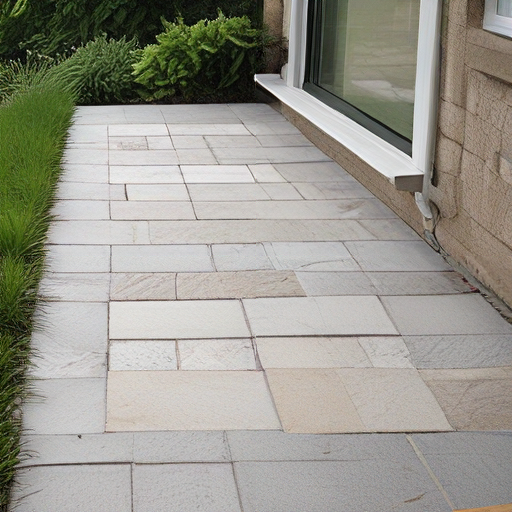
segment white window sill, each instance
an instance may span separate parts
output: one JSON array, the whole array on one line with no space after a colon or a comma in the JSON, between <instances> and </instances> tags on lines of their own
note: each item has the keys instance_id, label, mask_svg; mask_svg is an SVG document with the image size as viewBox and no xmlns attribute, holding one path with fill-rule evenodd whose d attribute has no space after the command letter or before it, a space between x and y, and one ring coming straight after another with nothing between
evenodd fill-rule
<instances>
[{"instance_id":1,"label":"white window sill","mask_svg":"<svg viewBox=\"0 0 512 512\"><path fill-rule=\"evenodd\" d=\"M397 190L403 190L418 192L422 191L424 174L414 164L410 157L345 116L334 110L301 89L289 86L278 75L266 74L255 75L255 81L279 100L310 121L321 130L351 151L394 184Z\"/></svg>"}]
</instances>

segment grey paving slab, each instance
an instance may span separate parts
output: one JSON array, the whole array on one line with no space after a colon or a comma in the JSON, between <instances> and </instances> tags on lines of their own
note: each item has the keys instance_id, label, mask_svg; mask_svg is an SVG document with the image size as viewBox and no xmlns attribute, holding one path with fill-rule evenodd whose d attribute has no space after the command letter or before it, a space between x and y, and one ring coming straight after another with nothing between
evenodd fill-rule
<instances>
[{"instance_id":1,"label":"grey paving slab","mask_svg":"<svg viewBox=\"0 0 512 512\"><path fill-rule=\"evenodd\" d=\"M488 304L482 296L474 294L464 295L407 296L382 297L382 302L402 335L443 335L476 334L512 334L512 325L508 324L492 306Z\"/></svg>"},{"instance_id":2,"label":"grey paving slab","mask_svg":"<svg viewBox=\"0 0 512 512\"><path fill-rule=\"evenodd\" d=\"M31 346L35 353L34 366L30 371L33 376L39 378L72 378L101 377L105 375L106 365L107 339L107 313L108 307L106 303L83 302L51 302L40 307L36 319L36 325L40 325L33 334L31 340Z\"/></svg>"},{"instance_id":3,"label":"grey paving slab","mask_svg":"<svg viewBox=\"0 0 512 512\"><path fill-rule=\"evenodd\" d=\"M178 165L155 165L137 166L133 165L119 166L111 165L109 168L110 183L131 183L148 184L155 183L159 184L174 183L183 183L183 179Z\"/></svg>"},{"instance_id":4,"label":"grey paving slab","mask_svg":"<svg viewBox=\"0 0 512 512\"><path fill-rule=\"evenodd\" d=\"M289 182L305 182L309 183L326 182L338 182L358 184L359 183L340 166L336 162L330 161L302 162L296 159L295 163L274 164L275 169Z\"/></svg>"},{"instance_id":5,"label":"grey paving slab","mask_svg":"<svg viewBox=\"0 0 512 512\"><path fill-rule=\"evenodd\" d=\"M139 273L144 272L208 272L214 270L208 246L204 245L162 245L154 246L150 245L124 246L119 245L112 247L112 272L135 272Z\"/></svg>"},{"instance_id":6,"label":"grey paving slab","mask_svg":"<svg viewBox=\"0 0 512 512\"><path fill-rule=\"evenodd\" d=\"M336 199L365 198L374 198L373 194L364 187L358 183L353 183L347 180L339 182L338 181L320 182L313 183L311 182L296 182L294 185L300 194L307 200Z\"/></svg>"},{"instance_id":7,"label":"grey paving slab","mask_svg":"<svg viewBox=\"0 0 512 512\"><path fill-rule=\"evenodd\" d=\"M396 240L403 241L420 241L420 236L402 220L397 217L396 219L376 219L366 220L364 219L360 220L360 224L372 234L377 240L387 240L392 241Z\"/></svg>"},{"instance_id":8,"label":"grey paving slab","mask_svg":"<svg viewBox=\"0 0 512 512\"><path fill-rule=\"evenodd\" d=\"M211 512L241 512L236 485L231 464L211 464L149 465L135 465L133 473L134 501L133 512L154 512L158 510L165 510L169 512L191 512L199 510L207 510Z\"/></svg>"},{"instance_id":9,"label":"grey paving slab","mask_svg":"<svg viewBox=\"0 0 512 512\"><path fill-rule=\"evenodd\" d=\"M56 378L57 379L36 380L32 381L32 397L23 405L23 428L25 433L30 434L44 435L79 434L99 434L104 432L105 426L106 394L105 378L74 378L70 379Z\"/></svg>"},{"instance_id":10,"label":"grey paving slab","mask_svg":"<svg viewBox=\"0 0 512 512\"><path fill-rule=\"evenodd\" d=\"M194 149L187 148L183 149L176 149L178 160L179 165L208 165L217 164L218 162L211 149Z\"/></svg>"},{"instance_id":11,"label":"grey paving slab","mask_svg":"<svg viewBox=\"0 0 512 512\"><path fill-rule=\"evenodd\" d=\"M176 348L176 344L174 340L112 340L109 345L109 371L154 371L177 370L178 366Z\"/></svg>"},{"instance_id":12,"label":"grey paving slab","mask_svg":"<svg viewBox=\"0 0 512 512\"><path fill-rule=\"evenodd\" d=\"M172 138L173 146L177 149L207 149L208 147L204 136L198 135L173 135Z\"/></svg>"},{"instance_id":13,"label":"grey paving slab","mask_svg":"<svg viewBox=\"0 0 512 512\"><path fill-rule=\"evenodd\" d=\"M111 279L110 299L114 301L133 300L176 300L176 273L113 273Z\"/></svg>"},{"instance_id":14,"label":"grey paving slab","mask_svg":"<svg viewBox=\"0 0 512 512\"><path fill-rule=\"evenodd\" d=\"M108 143L109 149L116 150L149 150L147 138L143 136L109 136ZM172 147L169 149L173 149Z\"/></svg>"},{"instance_id":15,"label":"grey paving slab","mask_svg":"<svg viewBox=\"0 0 512 512\"><path fill-rule=\"evenodd\" d=\"M184 184L126 184L126 193L128 200L139 201L189 201L189 196L187 190Z\"/></svg>"},{"instance_id":16,"label":"grey paving slab","mask_svg":"<svg viewBox=\"0 0 512 512\"><path fill-rule=\"evenodd\" d=\"M63 161L66 165L69 164L102 164L104 165L109 163L109 152L105 149L86 149L69 148L64 151Z\"/></svg>"},{"instance_id":17,"label":"grey paving slab","mask_svg":"<svg viewBox=\"0 0 512 512\"><path fill-rule=\"evenodd\" d=\"M82 302L108 302L109 298L110 278L110 273L46 273L40 282L39 291L39 295L47 301Z\"/></svg>"},{"instance_id":18,"label":"grey paving slab","mask_svg":"<svg viewBox=\"0 0 512 512\"><path fill-rule=\"evenodd\" d=\"M422 512L429 510L440 512L451 512L451 508L436 487L419 461L411 460L409 456L401 457L398 453L392 460L384 460L371 458L364 460L330 461L240 462L234 464L244 512L294 512L305 509L309 512L337 512L342 511L389 512L398 509L408 512Z\"/></svg>"},{"instance_id":19,"label":"grey paving slab","mask_svg":"<svg viewBox=\"0 0 512 512\"><path fill-rule=\"evenodd\" d=\"M263 183L261 186L268 195L272 200L298 200L303 199L301 195L297 192L294 186L288 183Z\"/></svg>"},{"instance_id":20,"label":"grey paving slab","mask_svg":"<svg viewBox=\"0 0 512 512\"><path fill-rule=\"evenodd\" d=\"M269 195L261 185L254 183L241 183L224 184L221 183L217 184L189 184L188 188L192 201L237 201L246 200L250 201L261 200L269 200Z\"/></svg>"},{"instance_id":21,"label":"grey paving slab","mask_svg":"<svg viewBox=\"0 0 512 512\"><path fill-rule=\"evenodd\" d=\"M300 132L297 128L287 121L284 121L282 117L279 121L275 116L272 116L271 122L265 122L264 117L261 122L254 122L249 119L244 123L250 133L257 136L264 135L279 135L300 134Z\"/></svg>"},{"instance_id":22,"label":"grey paving slab","mask_svg":"<svg viewBox=\"0 0 512 512\"><path fill-rule=\"evenodd\" d=\"M512 488L510 484L510 476L512 472L512 436L510 432L496 433L474 433L458 432L438 435L428 434L414 434L412 438L443 487L455 508L460 509L483 507L508 503L512 503Z\"/></svg>"},{"instance_id":23,"label":"grey paving slab","mask_svg":"<svg viewBox=\"0 0 512 512\"><path fill-rule=\"evenodd\" d=\"M61 182L97 183L108 183L108 166L106 165L69 164L66 164L60 178Z\"/></svg>"},{"instance_id":24,"label":"grey paving slab","mask_svg":"<svg viewBox=\"0 0 512 512\"><path fill-rule=\"evenodd\" d=\"M241 338L251 336L245 321L240 302L232 300L211 300L207 301L152 302L110 302L110 337L114 339L130 339L221 338Z\"/></svg>"},{"instance_id":25,"label":"grey paving slab","mask_svg":"<svg viewBox=\"0 0 512 512\"><path fill-rule=\"evenodd\" d=\"M149 150L159 150L161 149L166 150L171 149L175 149L170 136L147 136L146 138Z\"/></svg>"},{"instance_id":26,"label":"grey paving slab","mask_svg":"<svg viewBox=\"0 0 512 512\"><path fill-rule=\"evenodd\" d=\"M230 454L226 436L223 431L170 431L166 432L134 432L133 459L134 463L161 463L170 462L174 463L193 462L230 462Z\"/></svg>"},{"instance_id":27,"label":"grey paving slab","mask_svg":"<svg viewBox=\"0 0 512 512\"><path fill-rule=\"evenodd\" d=\"M418 368L468 368L512 366L512 335L488 334L489 335L414 336L405 336L404 340L410 352L414 365Z\"/></svg>"},{"instance_id":28,"label":"grey paving slab","mask_svg":"<svg viewBox=\"0 0 512 512\"><path fill-rule=\"evenodd\" d=\"M69 245L104 245L127 244L145 244L150 243L149 236L149 224L145 221L115 221L111 220L89 221L80 221L60 221L52 223L49 229L48 236L48 243L52 244Z\"/></svg>"},{"instance_id":29,"label":"grey paving slab","mask_svg":"<svg viewBox=\"0 0 512 512\"><path fill-rule=\"evenodd\" d=\"M131 512L131 469L129 464L119 465L66 465L46 467L38 467L23 469L18 472L18 480L21 487L15 492L14 500L21 498L19 506L15 507L16 512L51 512L69 510L76 512L88 512L95 510L106 512Z\"/></svg>"},{"instance_id":30,"label":"grey paving slab","mask_svg":"<svg viewBox=\"0 0 512 512\"><path fill-rule=\"evenodd\" d=\"M296 274L303 288L308 296L350 295L377 295L377 291L366 274L362 272L327 272L305 271L307 272L298 271Z\"/></svg>"},{"instance_id":31,"label":"grey paving slab","mask_svg":"<svg viewBox=\"0 0 512 512\"><path fill-rule=\"evenodd\" d=\"M274 242L264 244L265 250L273 265L277 269L286 269L304 272L325 271L351 272L360 270L359 266L342 242L296 242L284 243Z\"/></svg>"},{"instance_id":32,"label":"grey paving slab","mask_svg":"<svg viewBox=\"0 0 512 512\"><path fill-rule=\"evenodd\" d=\"M108 136L108 125L79 125L75 124L68 130L68 142L75 143L102 142L107 140Z\"/></svg>"},{"instance_id":33,"label":"grey paving slab","mask_svg":"<svg viewBox=\"0 0 512 512\"><path fill-rule=\"evenodd\" d=\"M121 184L111 184L110 187L110 200L113 201L125 201L127 198L126 192L125 185Z\"/></svg>"},{"instance_id":34,"label":"grey paving slab","mask_svg":"<svg viewBox=\"0 0 512 512\"><path fill-rule=\"evenodd\" d=\"M133 450L134 442L132 433L103 433L101 434L45 435L29 435L23 436L21 442L24 451L28 454L29 458L23 462L22 466L35 466L67 464L128 463L133 460Z\"/></svg>"},{"instance_id":35,"label":"grey paving slab","mask_svg":"<svg viewBox=\"0 0 512 512\"><path fill-rule=\"evenodd\" d=\"M346 246L363 270L368 271L391 271L395 272L416 271L450 271L452 269L439 254L434 251L425 243L421 241L413 241L409 242L397 241L365 241L363 242L347 242Z\"/></svg>"},{"instance_id":36,"label":"grey paving slab","mask_svg":"<svg viewBox=\"0 0 512 512\"><path fill-rule=\"evenodd\" d=\"M128 150L110 150L108 153L108 164L120 166L131 165L137 166L152 165L174 165L178 164L178 158L175 150L154 150L150 151Z\"/></svg>"},{"instance_id":37,"label":"grey paving slab","mask_svg":"<svg viewBox=\"0 0 512 512\"><path fill-rule=\"evenodd\" d=\"M213 135L206 135L205 139L209 147L214 148L237 148L260 147L262 146L256 137L250 135L242 136L227 136L223 135L219 136Z\"/></svg>"},{"instance_id":38,"label":"grey paving slab","mask_svg":"<svg viewBox=\"0 0 512 512\"><path fill-rule=\"evenodd\" d=\"M47 252L45 262L45 266L48 271L60 273L68 273L75 272L82 273L93 272L97 273L106 272L110 272L110 247L107 245L98 245L85 247L80 245L51 245L47 247Z\"/></svg>"},{"instance_id":39,"label":"grey paving slab","mask_svg":"<svg viewBox=\"0 0 512 512\"><path fill-rule=\"evenodd\" d=\"M231 164L244 163L248 164L267 163L298 162L307 162L330 161L328 157L314 146L308 147L271 147L249 148L212 148L213 153L220 164Z\"/></svg>"},{"instance_id":40,"label":"grey paving slab","mask_svg":"<svg viewBox=\"0 0 512 512\"><path fill-rule=\"evenodd\" d=\"M109 204L108 200L61 200L51 209L51 214L60 220L108 220L110 216Z\"/></svg>"},{"instance_id":41,"label":"grey paving slab","mask_svg":"<svg viewBox=\"0 0 512 512\"><path fill-rule=\"evenodd\" d=\"M275 134L271 135L261 135L256 138L261 146L268 147L282 147L305 146L312 146L313 144L305 137L301 134L284 134L280 135Z\"/></svg>"},{"instance_id":42,"label":"grey paving slab","mask_svg":"<svg viewBox=\"0 0 512 512\"><path fill-rule=\"evenodd\" d=\"M336 335L397 334L396 330L376 297L366 296L346 296L342 297L309 297L246 299L242 300L253 333L258 336L279 336Z\"/></svg>"},{"instance_id":43,"label":"grey paving slab","mask_svg":"<svg viewBox=\"0 0 512 512\"><path fill-rule=\"evenodd\" d=\"M254 178L246 165L182 165L181 169L184 179L187 184L200 183L254 183Z\"/></svg>"},{"instance_id":44,"label":"grey paving slab","mask_svg":"<svg viewBox=\"0 0 512 512\"><path fill-rule=\"evenodd\" d=\"M282 175L278 173L274 166L271 164L253 164L248 166L256 181L262 183L279 183L286 182Z\"/></svg>"},{"instance_id":45,"label":"grey paving slab","mask_svg":"<svg viewBox=\"0 0 512 512\"><path fill-rule=\"evenodd\" d=\"M343 220L343 222L334 220L259 220L206 220L204 221L153 221L149 223L151 243L156 244L183 243L202 244L243 244L258 243L263 241L274 242L290 242L361 240L375 239L357 220Z\"/></svg>"},{"instance_id":46,"label":"grey paving slab","mask_svg":"<svg viewBox=\"0 0 512 512\"><path fill-rule=\"evenodd\" d=\"M250 135L250 133L244 125L240 123L220 123L212 124L190 123L176 124L175 120L172 120L168 125L168 129L171 136L182 135L190 136L191 135L201 136L208 135Z\"/></svg>"},{"instance_id":47,"label":"grey paving slab","mask_svg":"<svg viewBox=\"0 0 512 512\"><path fill-rule=\"evenodd\" d=\"M112 201L110 204L110 218L114 220L189 220L196 218L192 204L186 201Z\"/></svg>"},{"instance_id":48,"label":"grey paving slab","mask_svg":"<svg viewBox=\"0 0 512 512\"><path fill-rule=\"evenodd\" d=\"M157 136L164 136L169 135L166 124L162 123L156 124L142 123L140 124L109 124L108 131L109 137L124 137Z\"/></svg>"},{"instance_id":49,"label":"grey paving slab","mask_svg":"<svg viewBox=\"0 0 512 512\"><path fill-rule=\"evenodd\" d=\"M269 270L274 268L262 244L214 244L212 247L212 254L215 266L218 271L233 271L256 270Z\"/></svg>"},{"instance_id":50,"label":"grey paving slab","mask_svg":"<svg viewBox=\"0 0 512 512\"><path fill-rule=\"evenodd\" d=\"M110 186L106 183L87 183L63 182L59 184L57 192L57 199L80 200L99 200L108 201L110 198Z\"/></svg>"},{"instance_id":51,"label":"grey paving slab","mask_svg":"<svg viewBox=\"0 0 512 512\"><path fill-rule=\"evenodd\" d=\"M380 368L414 368L411 355L404 341L401 337L359 337L358 341L360 345L365 352L373 367Z\"/></svg>"}]
</instances>

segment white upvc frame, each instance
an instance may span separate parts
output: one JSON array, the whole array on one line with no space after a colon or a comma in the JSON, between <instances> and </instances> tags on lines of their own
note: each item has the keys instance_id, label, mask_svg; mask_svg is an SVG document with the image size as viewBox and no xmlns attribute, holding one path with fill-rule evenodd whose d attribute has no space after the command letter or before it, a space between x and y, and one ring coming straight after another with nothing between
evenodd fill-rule
<instances>
[{"instance_id":1,"label":"white upvc frame","mask_svg":"<svg viewBox=\"0 0 512 512\"><path fill-rule=\"evenodd\" d=\"M441 0L421 0L420 11L413 130L412 156L410 157L395 147L340 113L329 107L302 90L305 73L307 30L307 0L292 0L289 42L289 56L286 76L280 81L275 77L260 75L255 80L292 108L298 107L298 111L328 134L384 175L400 189L423 192L423 197L427 197L433 163L434 147L437 118L437 98L439 71Z\"/></svg>"},{"instance_id":2,"label":"white upvc frame","mask_svg":"<svg viewBox=\"0 0 512 512\"><path fill-rule=\"evenodd\" d=\"M483 23L483 28L489 31L510 37L512 37L512 17L498 15L498 0L485 0L485 7Z\"/></svg>"}]
</instances>

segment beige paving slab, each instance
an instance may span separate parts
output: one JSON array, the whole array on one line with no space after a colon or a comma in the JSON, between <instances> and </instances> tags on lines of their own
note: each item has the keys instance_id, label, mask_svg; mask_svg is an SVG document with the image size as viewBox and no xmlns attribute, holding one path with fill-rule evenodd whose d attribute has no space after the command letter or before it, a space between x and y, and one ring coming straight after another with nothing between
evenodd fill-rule
<instances>
[{"instance_id":1,"label":"beige paving slab","mask_svg":"<svg viewBox=\"0 0 512 512\"><path fill-rule=\"evenodd\" d=\"M347 335L357 335L398 334L379 301L376 297L368 296L345 296L341 297L311 297L242 299L253 333L257 336L303 336L322 335L326 336Z\"/></svg>"},{"instance_id":2,"label":"beige paving slab","mask_svg":"<svg viewBox=\"0 0 512 512\"><path fill-rule=\"evenodd\" d=\"M217 271L270 270L274 268L264 248L263 244L214 244L212 247L212 254Z\"/></svg>"},{"instance_id":3,"label":"beige paving slab","mask_svg":"<svg viewBox=\"0 0 512 512\"><path fill-rule=\"evenodd\" d=\"M129 165L121 166L111 165L109 168L110 183L127 184L127 183L142 184L148 184L155 183L159 184L176 183L183 183L183 179L178 165L149 165L141 166Z\"/></svg>"},{"instance_id":4,"label":"beige paving slab","mask_svg":"<svg viewBox=\"0 0 512 512\"><path fill-rule=\"evenodd\" d=\"M272 164L252 164L248 166L256 181L260 183L277 183L286 182L285 178L278 172Z\"/></svg>"},{"instance_id":5,"label":"beige paving slab","mask_svg":"<svg viewBox=\"0 0 512 512\"><path fill-rule=\"evenodd\" d=\"M107 431L182 430L273 430L281 427L262 372L234 371L146 372L109 372L107 396Z\"/></svg>"},{"instance_id":6,"label":"beige paving slab","mask_svg":"<svg viewBox=\"0 0 512 512\"><path fill-rule=\"evenodd\" d=\"M266 374L272 394L284 431L291 433L313 433L317 434L359 432L364 431L364 426L360 420L359 415L336 372L330 369L267 369Z\"/></svg>"},{"instance_id":7,"label":"beige paving slab","mask_svg":"<svg viewBox=\"0 0 512 512\"><path fill-rule=\"evenodd\" d=\"M246 165L182 165L181 169L184 179L187 184L230 183L254 183L254 178Z\"/></svg>"},{"instance_id":8,"label":"beige paving slab","mask_svg":"<svg viewBox=\"0 0 512 512\"><path fill-rule=\"evenodd\" d=\"M360 345L363 349L371 362L372 366L378 368L414 368L411 355L404 341L401 337L377 337L360 337L358 340Z\"/></svg>"},{"instance_id":9,"label":"beige paving slab","mask_svg":"<svg viewBox=\"0 0 512 512\"><path fill-rule=\"evenodd\" d=\"M189 184L188 189L192 201L236 201L247 200L251 201L258 200L268 200L269 196L262 186L256 183L235 183L227 184L220 183L216 184Z\"/></svg>"},{"instance_id":10,"label":"beige paving slab","mask_svg":"<svg viewBox=\"0 0 512 512\"><path fill-rule=\"evenodd\" d=\"M177 275L176 287L178 299L205 299L228 298L275 297L300 296L306 296L294 273L289 271L268 271L237 272L193 273L181 273Z\"/></svg>"},{"instance_id":11,"label":"beige paving slab","mask_svg":"<svg viewBox=\"0 0 512 512\"><path fill-rule=\"evenodd\" d=\"M110 218L114 220L185 220L196 219L195 214L191 203L187 201L112 201L110 204Z\"/></svg>"},{"instance_id":12,"label":"beige paving slab","mask_svg":"<svg viewBox=\"0 0 512 512\"><path fill-rule=\"evenodd\" d=\"M361 369L340 369L334 370L342 382L358 412L366 431L383 432L439 431L448 431L452 428L435 397L422 380L417 370L412 369L359 368Z\"/></svg>"},{"instance_id":13,"label":"beige paving slab","mask_svg":"<svg viewBox=\"0 0 512 512\"><path fill-rule=\"evenodd\" d=\"M111 339L142 339L233 338L241 338L250 336L240 302L235 300L205 300L199 301L159 302L152 301L146 302L110 302L110 327L109 334Z\"/></svg>"},{"instance_id":14,"label":"beige paving slab","mask_svg":"<svg viewBox=\"0 0 512 512\"><path fill-rule=\"evenodd\" d=\"M251 340L247 339L225 339L203 340L179 340L178 344L179 360L179 369L197 371L206 370L210 371L229 370L256 370L257 368L253 346Z\"/></svg>"},{"instance_id":15,"label":"beige paving slab","mask_svg":"<svg viewBox=\"0 0 512 512\"><path fill-rule=\"evenodd\" d=\"M365 273L361 272L337 271L324 271L320 272L314 271L296 271L296 274L303 288L308 296L350 295L377 295L377 291L370 280ZM315 265L324 265L329 262L318 263Z\"/></svg>"},{"instance_id":16,"label":"beige paving slab","mask_svg":"<svg viewBox=\"0 0 512 512\"><path fill-rule=\"evenodd\" d=\"M440 370L422 370L420 373L440 404L451 424L458 430L469 430L473 431L488 430L510 430L512 426L512 368Z\"/></svg>"},{"instance_id":17,"label":"beige paving slab","mask_svg":"<svg viewBox=\"0 0 512 512\"><path fill-rule=\"evenodd\" d=\"M204 245L125 245L112 246L112 271L125 273L134 272L139 273L168 272L209 272L214 270L208 246Z\"/></svg>"},{"instance_id":18,"label":"beige paving slab","mask_svg":"<svg viewBox=\"0 0 512 512\"><path fill-rule=\"evenodd\" d=\"M286 338L280 337L278 338L256 338L256 345L259 358L264 369L275 368L327 368L350 367L371 367L372 364L359 343L358 338L352 337L300 337Z\"/></svg>"},{"instance_id":19,"label":"beige paving slab","mask_svg":"<svg viewBox=\"0 0 512 512\"><path fill-rule=\"evenodd\" d=\"M407 240L417 241L421 240L418 234L401 219L397 217L394 219L373 219L369 220L361 219L360 224L372 234L377 240L398 240L409 241Z\"/></svg>"},{"instance_id":20,"label":"beige paving slab","mask_svg":"<svg viewBox=\"0 0 512 512\"><path fill-rule=\"evenodd\" d=\"M111 273L110 299L114 301L155 300L176 300L176 273Z\"/></svg>"},{"instance_id":21,"label":"beige paving slab","mask_svg":"<svg viewBox=\"0 0 512 512\"><path fill-rule=\"evenodd\" d=\"M176 348L176 342L173 340L111 340L109 347L109 371L154 371L177 370L178 366Z\"/></svg>"},{"instance_id":22,"label":"beige paving slab","mask_svg":"<svg viewBox=\"0 0 512 512\"><path fill-rule=\"evenodd\" d=\"M110 273L46 273L41 280L39 287L39 295L47 301L108 302L109 298L110 277Z\"/></svg>"},{"instance_id":23,"label":"beige paving slab","mask_svg":"<svg viewBox=\"0 0 512 512\"><path fill-rule=\"evenodd\" d=\"M361 226L360 222L353 220L335 221L331 220L224 220L209 220L204 221L150 221L151 244L188 243L239 244L280 241L324 241L365 240L374 239L374 235Z\"/></svg>"},{"instance_id":24,"label":"beige paving slab","mask_svg":"<svg viewBox=\"0 0 512 512\"><path fill-rule=\"evenodd\" d=\"M189 196L187 190L184 184L126 184L126 194L128 200L137 201L189 201Z\"/></svg>"}]
</instances>

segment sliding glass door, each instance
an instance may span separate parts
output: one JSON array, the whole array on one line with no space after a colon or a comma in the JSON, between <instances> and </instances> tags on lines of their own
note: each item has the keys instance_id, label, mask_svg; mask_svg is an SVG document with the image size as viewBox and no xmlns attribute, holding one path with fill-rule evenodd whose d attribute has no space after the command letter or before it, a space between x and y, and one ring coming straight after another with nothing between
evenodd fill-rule
<instances>
[{"instance_id":1,"label":"sliding glass door","mask_svg":"<svg viewBox=\"0 0 512 512\"><path fill-rule=\"evenodd\" d=\"M308 6L308 45L304 89L408 154L412 153L412 140L420 6L420 0L310 0Z\"/></svg>"}]
</instances>

